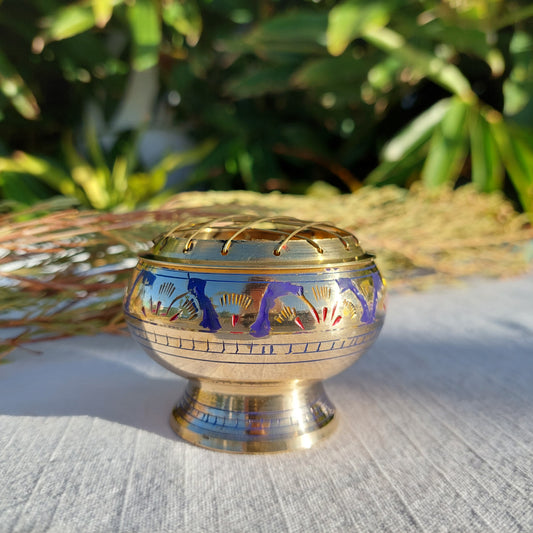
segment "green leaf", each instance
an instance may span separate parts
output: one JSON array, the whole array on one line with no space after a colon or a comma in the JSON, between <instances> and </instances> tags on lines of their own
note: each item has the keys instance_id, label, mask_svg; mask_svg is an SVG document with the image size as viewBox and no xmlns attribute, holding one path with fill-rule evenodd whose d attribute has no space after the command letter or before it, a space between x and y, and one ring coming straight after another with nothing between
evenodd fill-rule
<instances>
[{"instance_id":1,"label":"green leaf","mask_svg":"<svg viewBox=\"0 0 533 533\"><path fill-rule=\"evenodd\" d=\"M159 48L161 40L161 31L157 5L154 0L135 0L135 2L128 7L128 18L132 34L133 44L133 68L139 71L145 70L158 64Z\"/></svg>"},{"instance_id":2,"label":"green leaf","mask_svg":"<svg viewBox=\"0 0 533 533\"><path fill-rule=\"evenodd\" d=\"M236 78L230 79L225 88L226 93L238 99L255 97L265 95L263 94L281 93L287 90L289 86L289 80L294 68L290 65L266 65L257 70L248 72Z\"/></svg>"},{"instance_id":3,"label":"green leaf","mask_svg":"<svg viewBox=\"0 0 533 533\"><path fill-rule=\"evenodd\" d=\"M30 206L49 197L53 194L51 189L46 186L41 180L27 174L11 172L2 172L0 176L0 187L3 199L8 199L16 202L21 205Z\"/></svg>"},{"instance_id":4,"label":"green leaf","mask_svg":"<svg viewBox=\"0 0 533 533\"><path fill-rule=\"evenodd\" d=\"M111 189L109 170L97 167L97 168L92 167L77 151L73 143L71 135L66 135L63 139L62 145L66 160L70 168L72 179L82 190L89 204L96 209L107 209L111 207L111 203L110 193Z\"/></svg>"},{"instance_id":5,"label":"green leaf","mask_svg":"<svg viewBox=\"0 0 533 533\"><path fill-rule=\"evenodd\" d=\"M482 114L472 110L469 123L472 167L472 181L480 192L490 192L501 189L503 181L503 166L499 154L497 145L492 133L489 125Z\"/></svg>"},{"instance_id":6,"label":"green leaf","mask_svg":"<svg viewBox=\"0 0 533 533\"><path fill-rule=\"evenodd\" d=\"M198 43L202 30L202 18L200 10L195 0L183 0L181 1L171 1L163 2L162 9L162 17L165 23L186 37L187 42L190 46L194 46Z\"/></svg>"},{"instance_id":7,"label":"green leaf","mask_svg":"<svg viewBox=\"0 0 533 533\"><path fill-rule=\"evenodd\" d=\"M87 110L84 117L83 126L84 140L93 163L98 167L104 169L108 168L98 137L96 122L95 111L91 106L87 106Z\"/></svg>"},{"instance_id":8,"label":"green leaf","mask_svg":"<svg viewBox=\"0 0 533 533\"><path fill-rule=\"evenodd\" d=\"M490 128L498 147L501 158L512 182L517 192L521 203L525 211L528 212L533 221L533 132L519 126L510 124L505 122L502 117L492 113L489 118Z\"/></svg>"},{"instance_id":9,"label":"green leaf","mask_svg":"<svg viewBox=\"0 0 533 533\"><path fill-rule=\"evenodd\" d=\"M332 55L337 56L342 54L353 39L363 36L367 30L384 27L389 21L390 17L390 6L385 2L373 1L375 2L364 2L360 0L345 0L331 9L329 16L327 34L327 46L328 50Z\"/></svg>"},{"instance_id":10,"label":"green leaf","mask_svg":"<svg viewBox=\"0 0 533 533\"><path fill-rule=\"evenodd\" d=\"M405 185L412 179L413 175L421 168L428 151L428 142L436 128L442 121L453 103L453 99L448 98L439 101L418 116L385 145L380 155L382 162L366 177L365 184L380 185L390 184Z\"/></svg>"},{"instance_id":11,"label":"green leaf","mask_svg":"<svg viewBox=\"0 0 533 533\"><path fill-rule=\"evenodd\" d=\"M387 92L392 88L396 80L398 71L402 68L402 64L394 57L387 57L387 58L374 65L368 72L368 81L372 88L378 91Z\"/></svg>"},{"instance_id":12,"label":"green leaf","mask_svg":"<svg viewBox=\"0 0 533 533\"><path fill-rule=\"evenodd\" d=\"M10 157L0 157L0 171L15 172L34 176L53 189L66 196L77 196L77 190L75 185L70 176L62 170L45 159L33 156L21 151L17 151Z\"/></svg>"},{"instance_id":13,"label":"green leaf","mask_svg":"<svg viewBox=\"0 0 533 533\"><path fill-rule=\"evenodd\" d=\"M96 27L102 28L106 26L110 19L112 15L114 6L118 3L116 0L93 0L91 1Z\"/></svg>"},{"instance_id":14,"label":"green leaf","mask_svg":"<svg viewBox=\"0 0 533 533\"><path fill-rule=\"evenodd\" d=\"M239 171L242 177L243 182L248 190L257 191L259 190L258 182L255 175L254 170L254 160L251 154L245 150L241 150L237 155L237 162Z\"/></svg>"},{"instance_id":15,"label":"green leaf","mask_svg":"<svg viewBox=\"0 0 533 533\"><path fill-rule=\"evenodd\" d=\"M528 80L522 80L518 81L511 77L506 79L503 86L504 100L504 114L509 117L513 117L519 114L526 109L531 102L531 95L533 91L533 82Z\"/></svg>"},{"instance_id":16,"label":"green leaf","mask_svg":"<svg viewBox=\"0 0 533 533\"><path fill-rule=\"evenodd\" d=\"M318 12L301 9L300 10L286 13L267 19L244 38L245 44L252 47L257 54L264 55L270 55L274 53L284 52L292 54L317 52L323 50L326 41L327 15L323 12Z\"/></svg>"},{"instance_id":17,"label":"green leaf","mask_svg":"<svg viewBox=\"0 0 533 533\"><path fill-rule=\"evenodd\" d=\"M442 18L437 17L424 24L418 25L419 33L435 42L450 44L457 50L467 53L471 53L483 58L488 54L491 48L487 40L487 33L481 29L461 27Z\"/></svg>"},{"instance_id":18,"label":"green leaf","mask_svg":"<svg viewBox=\"0 0 533 533\"><path fill-rule=\"evenodd\" d=\"M425 111L420 114L385 145L382 151L381 156L384 161L399 161L420 147L429 140L434 129L442 120L452 104L452 98L446 98L439 101Z\"/></svg>"},{"instance_id":19,"label":"green leaf","mask_svg":"<svg viewBox=\"0 0 533 533\"><path fill-rule=\"evenodd\" d=\"M64 40L82 33L90 29L95 26L104 27L110 19L114 7L125 2L122 0L86 0L86 1L75 3L59 8L50 15L42 19L41 24L45 30L34 38L32 45L33 53L39 53L43 51L44 46L50 42Z\"/></svg>"},{"instance_id":20,"label":"green leaf","mask_svg":"<svg viewBox=\"0 0 533 533\"><path fill-rule=\"evenodd\" d=\"M339 57L329 57L314 59L307 62L294 73L290 80L292 85L300 89L316 88L323 89L331 87L336 89L340 85L353 85L362 83L365 79L368 71L373 64L368 59L356 59L349 55L344 55Z\"/></svg>"},{"instance_id":21,"label":"green leaf","mask_svg":"<svg viewBox=\"0 0 533 533\"><path fill-rule=\"evenodd\" d=\"M152 170L152 172L156 172L163 171L165 174L179 168L181 168L192 165L199 162L212 152L216 147L219 141L212 139L208 139L193 148L177 153L172 153L163 158Z\"/></svg>"},{"instance_id":22,"label":"green leaf","mask_svg":"<svg viewBox=\"0 0 533 533\"><path fill-rule=\"evenodd\" d=\"M0 49L0 90L9 100L15 109L24 117L28 119L36 119L40 113L39 107L35 97L26 85L24 81Z\"/></svg>"},{"instance_id":23,"label":"green leaf","mask_svg":"<svg viewBox=\"0 0 533 533\"><path fill-rule=\"evenodd\" d=\"M42 23L45 29L44 32L37 36L34 40L32 46L34 52L40 53L46 44L53 41L57 41L69 38L88 30L95 25L95 14L91 4L73 4L58 9L55 13L43 19Z\"/></svg>"},{"instance_id":24,"label":"green leaf","mask_svg":"<svg viewBox=\"0 0 533 533\"><path fill-rule=\"evenodd\" d=\"M396 160L387 160L378 165L366 178L364 182L365 185L388 185L392 184L402 186L406 186L412 177L421 167L426 156L426 146L424 145L419 149L407 154L402 159Z\"/></svg>"},{"instance_id":25,"label":"green leaf","mask_svg":"<svg viewBox=\"0 0 533 533\"><path fill-rule=\"evenodd\" d=\"M491 43L486 30L478 28L465 27L450 23L442 18L436 18L422 25L417 25L414 31L414 35L421 36L423 35L433 43L446 44L454 50L462 53L476 56L482 59L490 66L493 76L497 77L502 75L505 69L505 61L500 50Z\"/></svg>"},{"instance_id":26,"label":"green leaf","mask_svg":"<svg viewBox=\"0 0 533 533\"><path fill-rule=\"evenodd\" d=\"M507 26L514 25L529 18L533 17L533 5L527 5L523 7L519 7L513 3L509 3L509 10L507 14L499 18L496 22L495 27L492 27L493 31L503 28Z\"/></svg>"},{"instance_id":27,"label":"green leaf","mask_svg":"<svg viewBox=\"0 0 533 533\"><path fill-rule=\"evenodd\" d=\"M509 47L509 52L511 56L512 69L503 86L504 104L504 114L507 116L513 116L514 120L524 125L530 124L533 118L533 37L527 33L522 31L517 31L512 38Z\"/></svg>"},{"instance_id":28,"label":"green leaf","mask_svg":"<svg viewBox=\"0 0 533 533\"><path fill-rule=\"evenodd\" d=\"M468 112L470 106L458 98L454 98L446 114L441 122L436 128L431 138L429 150L421 175L423 183L430 188L435 188L447 183L454 183L458 177L464 164L467 148L466 130L465 126Z\"/></svg>"},{"instance_id":29,"label":"green leaf","mask_svg":"<svg viewBox=\"0 0 533 533\"><path fill-rule=\"evenodd\" d=\"M128 177L128 186L123 204L130 209L136 206L141 202L151 198L160 191L165 186L167 174L163 169L159 168L160 169L154 169L148 173L135 173L129 176Z\"/></svg>"},{"instance_id":30,"label":"green leaf","mask_svg":"<svg viewBox=\"0 0 533 533\"><path fill-rule=\"evenodd\" d=\"M475 101L476 97L467 79L455 65L448 63L436 56L407 43L403 36L389 28L384 27L365 30L364 36L366 40L412 69L417 74L428 78L466 101Z\"/></svg>"},{"instance_id":31,"label":"green leaf","mask_svg":"<svg viewBox=\"0 0 533 533\"><path fill-rule=\"evenodd\" d=\"M111 187L110 194L113 199L113 203L116 205L122 201L128 188L128 162L126 156L117 156L110 174Z\"/></svg>"}]
</instances>

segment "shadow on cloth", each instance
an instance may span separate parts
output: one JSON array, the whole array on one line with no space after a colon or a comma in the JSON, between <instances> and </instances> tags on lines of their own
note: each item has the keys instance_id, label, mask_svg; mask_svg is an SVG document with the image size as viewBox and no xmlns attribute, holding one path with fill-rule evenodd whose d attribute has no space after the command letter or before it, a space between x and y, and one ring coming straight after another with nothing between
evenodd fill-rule
<instances>
[{"instance_id":1,"label":"shadow on cloth","mask_svg":"<svg viewBox=\"0 0 533 533\"><path fill-rule=\"evenodd\" d=\"M170 428L168 420L173 406L184 390L185 380L165 370L152 361L127 338L104 336L92 338L69 339L45 343L38 347L43 353L39 357L19 350L0 371L0 415L49 417L62 416L86 416L104 419L155 433L174 440L178 438Z\"/></svg>"},{"instance_id":2,"label":"shadow on cloth","mask_svg":"<svg viewBox=\"0 0 533 533\"><path fill-rule=\"evenodd\" d=\"M58 416L86 416L104 419L148 431L169 439L178 439L168 424L171 409L184 390L185 380L165 370L145 355L131 339L102 335L92 338L67 339L44 344L39 347L43 352L42 356L27 355L20 350L0 372L0 415L50 417ZM429 393L450 407L462 403L473 405L482 397L486 405L500 406L509 395L530 409L533 405L533 394L530 384L533 377L533 362L528 347L522 341L511 347L508 341L472 342L456 339L447 341L396 337L385 333L362 359L346 371L326 382L328 394L341 410L349 409L349 404L360 399L364 390L375 398L384 394L400 399L407 390L424 402Z\"/></svg>"}]
</instances>

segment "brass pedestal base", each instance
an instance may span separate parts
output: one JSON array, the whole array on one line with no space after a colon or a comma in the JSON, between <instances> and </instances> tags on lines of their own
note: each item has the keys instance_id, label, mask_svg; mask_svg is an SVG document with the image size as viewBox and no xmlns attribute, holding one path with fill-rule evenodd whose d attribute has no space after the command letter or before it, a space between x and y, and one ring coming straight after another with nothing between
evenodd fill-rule
<instances>
[{"instance_id":1,"label":"brass pedestal base","mask_svg":"<svg viewBox=\"0 0 533 533\"><path fill-rule=\"evenodd\" d=\"M254 453L275 452L310 448L314 443L330 434L336 424L333 406L327 397L321 382L307 383L298 382L292 383L242 384L199 381L190 380L184 395L173 411L170 420L171 425L175 432L184 439L199 446L222 451L241 453Z\"/></svg>"}]
</instances>

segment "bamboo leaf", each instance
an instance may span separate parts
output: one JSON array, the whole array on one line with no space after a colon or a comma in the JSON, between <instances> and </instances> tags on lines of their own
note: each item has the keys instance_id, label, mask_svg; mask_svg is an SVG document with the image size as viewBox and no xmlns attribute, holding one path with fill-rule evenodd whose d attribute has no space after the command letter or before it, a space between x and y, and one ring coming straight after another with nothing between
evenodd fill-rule
<instances>
[{"instance_id":1,"label":"bamboo leaf","mask_svg":"<svg viewBox=\"0 0 533 533\"><path fill-rule=\"evenodd\" d=\"M455 97L442 121L435 130L431 138L429 150L421 175L421 179L428 188L435 188L447 183L454 183L458 177L464 163L467 149L467 142L465 126L469 105Z\"/></svg>"},{"instance_id":2,"label":"bamboo leaf","mask_svg":"<svg viewBox=\"0 0 533 533\"><path fill-rule=\"evenodd\" d=\"M37 101L35 97L11 63L0 49L0 91L8 98L11 103L23 117L31 120L38 118L40 111Z\"/></svg>"},{"instance_id":3,"label":"bamboo leaf","mask_svg":"<svg viewBox=\"0 0 533 533\"><path fill-rule=\"evenodd\" d=\"M472 164L472 181L480 192L490 192L501 189L503 181L503 166L499 154L497 145L489 126L482 114L473 111L470 116L470 122L469 126Z\"/></svg>"},{"instance_id":4,"label":"bamboo leaf","mask_svg":"<svg viewBox=\"0 0 533 533\"><path fill-rule=\"evenodd\" d=\"M386 144L383 149L381 155L382 159L386 161L398 161L404 158L409 153L415 150L425 143L429 140L434 129L442 120L449 109L452 102L452 98L446 98L439 101L419 115Z\"/></svg>"},{"instance_id":5,"label":"bamboo leaf","mask_svg":"<svg viewBox=\"0 0 533 533\"><path fill-rule=\"evenodd\" d=\"M139 71L149 69L158 63L159 49L161 38L161 31L157 5L154 0L135 0L135 2L128 7L128 18L132 34L133 44L133 68Z\"/></svg>"},{"instance_id":6,"label":"bamboo leaf","mask_svg":"<svg viewBox=\"0 0 533 533\"><path fill-rule=\"evenodd\" d=\"M345 0L331 9L329 14L327 34L327 47L329 52L335 56L341 55L346 49L352 40L365 34L366 31L384 26L388 23L390 16L390 7L384 2L375 1L373 2L363 2L360 0Z\"/></svg>"}]
</instances>

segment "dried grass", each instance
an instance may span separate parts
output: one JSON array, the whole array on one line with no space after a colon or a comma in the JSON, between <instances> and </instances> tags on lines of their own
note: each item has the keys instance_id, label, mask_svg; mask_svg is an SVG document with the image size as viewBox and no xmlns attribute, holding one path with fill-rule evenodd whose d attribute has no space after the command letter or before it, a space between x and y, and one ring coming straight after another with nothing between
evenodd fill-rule
<instances>
[{"instance_id":1,"label":"dried grass","mask_svg":"<svg viewBox=\"0 0 533 533\"><path fill-rule=\"evenodd\" d=\"M499 277L516 275L527 271L526 249L531 247L533 232L525 217L518 215L500 194L479 194L469 187L432 194L418 187L408 192L393 186L379 189L364 188L351 195L304 197L274 194L265 195L249 192L193 192L176 195L158 210L115 214L64 208L64 200L50 202L25 212L0 216L0 323L4 339L0 343L0 359L17 346L27 347L33 342L102 332L125 333L121 306L122 294L137 254L148 248L150 239L174 223L196 215L222 215L252 210L259 215L276 214L314 220L326 220L353 231L366 249L377 253L380 266L392 288L421 288L434 283L444 283L474 275Z\"/></svg>"}]
</instances>

